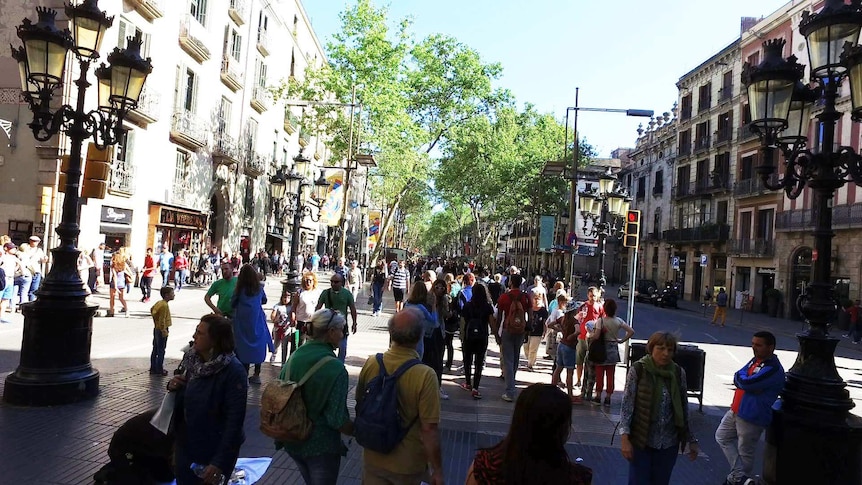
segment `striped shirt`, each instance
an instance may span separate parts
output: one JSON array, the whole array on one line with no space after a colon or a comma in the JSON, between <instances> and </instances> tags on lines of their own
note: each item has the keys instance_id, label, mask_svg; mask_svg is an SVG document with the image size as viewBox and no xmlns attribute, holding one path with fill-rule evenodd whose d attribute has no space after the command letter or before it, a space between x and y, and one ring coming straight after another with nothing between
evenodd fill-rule
<instances>
[{"instance_id":1,"label":"striped shirt","mask_svg":"<svg viewBox=\"0 0 862 485\"><path fill-rule=\"evenodd\" d=\"M402 267L393 273L392 280L392 288L406 289L409 276L409 271L405 268Z\"/></svg>"}]
</instances>

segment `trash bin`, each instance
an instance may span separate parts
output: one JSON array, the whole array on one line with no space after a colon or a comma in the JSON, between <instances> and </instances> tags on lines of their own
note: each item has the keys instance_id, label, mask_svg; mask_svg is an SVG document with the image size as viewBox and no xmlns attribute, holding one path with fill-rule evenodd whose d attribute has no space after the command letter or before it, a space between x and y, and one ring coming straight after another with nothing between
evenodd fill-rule
<instances>
[{"instance_id":1,"label":"trash bin","mask_svg":"<svg viewBox=\"0 0 862 485\"><path fill-rule=\"evenodd\" d=\"M690 397L697 397L699 404L699 411L702 411L705 371L705 351L695 345L687 344L678 344L677 351L674 357L674 361L684 369L686 374L687 395ZM629 358L629 366L634 362L646 355L646 342L642 341L632 341L630 345Z\"/></svg>"}]
</instances>

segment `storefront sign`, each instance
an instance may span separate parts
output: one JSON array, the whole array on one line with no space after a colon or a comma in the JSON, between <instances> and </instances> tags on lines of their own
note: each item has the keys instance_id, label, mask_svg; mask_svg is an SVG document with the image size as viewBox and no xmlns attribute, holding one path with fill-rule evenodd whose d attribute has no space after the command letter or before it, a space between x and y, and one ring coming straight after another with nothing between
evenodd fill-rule
<instances>
[{"instance_id":1,"label":"storefront sign","mask_svg":"<svg viewBox=\"0 0 862 485\"><path fill-rule=\"evenodd\" d=\"M103 223L107 223L127 225L131 225L133 212L132 210L113 207L105 206L101 206L101 216L100 221Z\"/></svg>"},{"instance_id":2,"label":"storefront sign","mask_svg":"<svg viewBox=\"0 0 862 485\"><path fill-rule=\"evenodd\" d=\"M773 275L777 273L776 272L775 268L758 268L758 273L761 274L769 274Z\"/></svg>"},{"instance_id":3,"label":"storefront sign","mask_svg":"<svg viewBox=\"0 0 862 485\"><path fill-rule=\"evenodd\" d=\"M159 223L163 225L188 227L202 230L206 229L207 218L204 214L200 214L176 211L162 207L160 213Z\"/></svg>"}]
</instances>

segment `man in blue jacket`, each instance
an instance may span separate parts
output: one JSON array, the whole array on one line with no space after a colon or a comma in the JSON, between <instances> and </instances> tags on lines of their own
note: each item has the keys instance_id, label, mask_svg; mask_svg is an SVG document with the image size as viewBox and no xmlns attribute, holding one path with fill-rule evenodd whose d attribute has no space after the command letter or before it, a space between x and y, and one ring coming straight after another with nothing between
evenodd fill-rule
<instances>
[{"instance_id":1,"label":"man in blue jacket","mask_svg":"<svg viewBox=\"0 0 862 485\"><path fill-rule=\"evenodd\" d=\"M772 333L765 331L754 333L752 341L753 358L734 375L734 383L736 388L730 410L724 416L715 433L715 438L729 462L731 468L724 485L745 485L754 484L755 480L751 478L756 448L762 432L771 423L773 406L784 386L785 380L785 372L779 360L774 354L776 340Z\"/></svg>"}]
</instances>

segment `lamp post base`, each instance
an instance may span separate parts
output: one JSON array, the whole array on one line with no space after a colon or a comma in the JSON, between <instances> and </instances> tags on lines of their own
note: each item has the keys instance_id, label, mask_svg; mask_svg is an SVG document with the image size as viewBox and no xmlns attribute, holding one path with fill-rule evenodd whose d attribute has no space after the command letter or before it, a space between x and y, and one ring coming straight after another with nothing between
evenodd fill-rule
<instances>
[{"instance_id":1,"label":"lamp post base","mask_svg":"<svg viewBox=\"0 0 862 485\"><path fill-rule=\"evenodd\" d=\"M813 415L795 415L783 409L775 409L773 413L773 420L766 433L766 444L763 475L765 482L770 485L794 483L812 483L834 485L857 485L862 482L862 418L848 414L846 420L831 422L818 418Z\"/></svg>"},{"instance_id":2,"label":"lamp post base","mask_svg":"<svg viewBox=\"0 0 862 485\"><path fill-rule=\"evenodd\" d=\"M99 372L90 364L90 354L93 317L99 305L91 305L86 302L86 293L81 285L81 295L71 295L67 298L59 298L51 294L51 283L46 281L46 288L39 292L39 297L35 302L22 304L22 311L25 319L19 368L6 378L3 399L6 403L25 406L45 406L66 404L95 397L99 391Z\"/></svg>"}]
</instances>

